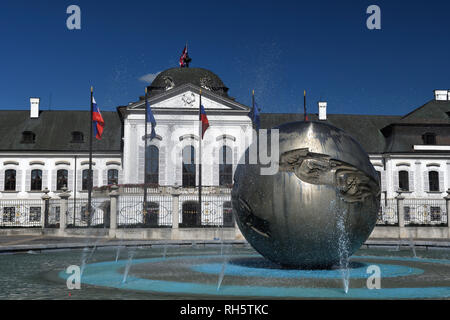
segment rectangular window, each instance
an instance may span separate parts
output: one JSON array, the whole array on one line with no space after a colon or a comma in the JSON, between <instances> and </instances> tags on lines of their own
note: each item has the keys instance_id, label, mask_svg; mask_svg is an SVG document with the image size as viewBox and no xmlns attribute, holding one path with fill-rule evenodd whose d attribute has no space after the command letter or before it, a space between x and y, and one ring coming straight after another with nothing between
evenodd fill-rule
<instances>
[{"instance_id":1,"label":"rectangular window","mask_svg":"<svg viewBox=\"0 0 450 320\"><path fill-rule=\"evenodd\" d=\"M30 190L33 191L41 191L42 189L42 170L32 170L31 173L31 183Z\"/></svg>"},{"instance_id":2,"label":"rectangular window","mask_svg":"<svg viewBox=\"0 0 450 320\"><path fill-rule=\"evenodd\" d=\"M11 170L5 170L5 181L4 190L7 191L16 191L16 170L9 169Z\"/></svg>"},{"instance_id":3,"label":"rectangular window","mask_svg":"<svg viewBox=\"0 0 450 320\"><path fill-rule=\"evenodd\" d=\"M116 169L109 169L107 173L108 177L108 181L107 184L110 185L117 185L118 183L118 170Z\"/></svg>"},{"instance_id":4,"label":"rectangular window","mask_svg":"<svg viewBox=\"0 0 450 320\"><path fill-rule=\"evenodd\" d=\"M64 186L65 187L68 187L68 170L62 169L57 171L57 190L62 190Z\"/></svg>"}]
</instances>

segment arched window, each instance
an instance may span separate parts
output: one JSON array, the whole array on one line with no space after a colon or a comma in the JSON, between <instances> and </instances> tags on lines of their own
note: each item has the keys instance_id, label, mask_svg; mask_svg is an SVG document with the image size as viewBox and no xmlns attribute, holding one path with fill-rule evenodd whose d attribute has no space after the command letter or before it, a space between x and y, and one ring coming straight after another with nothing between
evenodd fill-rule
<instances>
[{"instance_id":1,"label":"arched window","mask_svg":"<svg viewBox=\"0 0 450 320\"><path fill-rule=\"evenodd\" d=\"M64 186L65 187L68 188L68 171L69 170L61 169L57 171L57 179L56 183L57 187L57 190L62 190Z\"/></svg>"},{"instance_id":2,"label":"arched window","mask_svg":"<svg viewBox=\"0 0 450 320\"><path fill-rule=\"evenodd\" d=\"M108 179L107 184L110 185L117 185L118 183L118 175L119 173L117 169L109 169L107 173Z\"/></svg>"},{"instance_id":3,"label":"arched window","mask_svg":"<svg viewBox=\"0 0 450 320\"><path fill-rule=\"evenodd\" d=\"M86 169L82 171L82 190L88 190L89 184L89 169ZM93 181L92 170L91 172L91 181Z\"/></svg>"},{"instance_id":4,"label":"arched window","mask_svg":"<svg viewBox=\"0 0 450 320\"><path fill-rule=\"evenodd\" d=\"M404 171L399 171L399 190L404 191L409 191L409 175L408 171L406 171L402 170Z\"/></svg>"},{"instance_id":5,"label":"arched window","mask_svg":"<svg viewBox=\"0 0 450 320\"><path fill-rule=\"evenodd\" d=\"M16 170L12 169L10 169L5 171L5 181L4 190L7 191L16 191Z\"/></svg>"},{"instance_id":6,"label":"arched window","mask_svg":"<svg viewBox=\"0 0 450 320\"><path fill-rule=\"evenodd\" d=\"M36 169L31 171L31 185L30 190L33 191L41 191L42 189L42 170Z\"/></svg>"},{"instance_id":7,"label":"arched window","mask_svg":"<svg viewBox=\"0 0 450 320\"><path fill-rule=\"evenodd\" d=\"M195 148L192 146L187 146L183 149L183 153L182 155L183 161L182 186L185 187L195 187L196 185L196 176L195 153Z\"/></svg>"},{"instance_id":8,"label":"arched window","mask_svg":"<svg viewBox=\"0 0 450 320\"><path fill-rule=\"evenodd\" d=\"M439 173L436 171L429 171L428 175L429 177L429 191L433 191L437 192L440 191L439 188Z\"/></svg>"},{"instance_id":9,"label":"arched window","mask_svg":"<svg viewBox=\"0 0 450 320\"><path fill-rule=\"evenodd\" d=\"M159 182L159 149L155 146L153 145L148 147L147 152L147 172L146 183L154 184L158 184Z\"/></svg>"},{"instance_id":10,"label":"arched window","mask_svg":"<svg viewBox=\"0 0 450 320\"><path fill-rule=\"evenodd\" d=\"M222 186L230 186L232 183L232 149L226 146L223 146L220 152L219 167L219 185Z\"/></svg>"}]
</instances>

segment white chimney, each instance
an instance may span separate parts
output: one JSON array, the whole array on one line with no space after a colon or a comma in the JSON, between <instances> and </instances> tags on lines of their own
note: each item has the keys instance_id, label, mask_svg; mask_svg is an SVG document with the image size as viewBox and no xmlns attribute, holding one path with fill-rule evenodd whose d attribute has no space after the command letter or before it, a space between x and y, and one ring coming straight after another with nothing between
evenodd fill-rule
<instances>
[{"instance_id":1,"label":"white chimney","mask_svg":"<svg viewBox=\"0 0 450 320\"><path fill-rule=\"evenodd\" d=\"M326 119L327 121L327 102L318 102L319 112L319 120L325 121Z\"/></svg>"},{"instance_id":2,"label":"white chimney","mask_svg":"<svg viewBox=\"0 0 450 320\"><path fill-rule=\"evenodd\" d=\"M446 101L450 100L450 90L434 90L435 100L438 101Z\"/></svg>"},{"instance_id":3,"label":"white chimney","mask_svg":"<svg viewBox=\"0 0 450 320\"><path fill-rule=\"evenodd\" d=\"M39 118L39 112L40 98L30 98L30 118Z\"/></svg>"}]
</instances>

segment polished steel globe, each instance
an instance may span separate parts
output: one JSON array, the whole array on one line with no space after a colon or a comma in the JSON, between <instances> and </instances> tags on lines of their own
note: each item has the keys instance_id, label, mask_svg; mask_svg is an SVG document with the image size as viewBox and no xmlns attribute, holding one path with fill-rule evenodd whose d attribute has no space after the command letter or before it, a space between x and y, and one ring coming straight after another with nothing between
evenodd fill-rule
<instances>
[{"instance_id":1,"label":"polished steel globe","mask_svg":"<svg viewBox=\"0 0 450 320\"><path fill-rule=\"evenodd\" d=\"M323 122L292 122L276 127L279 132L279 170L274 175L261 175L262 164L248 164L250 147L245 153L246 163L242 158L235 172L232 194L233 212L240 230L249 243L262 255L272 261L284 266L314 269L331 267L341 262L343 255L351 255L366 241L375 226L380 204L380 186L377 174L367 154L356 140L342 130ZM266 144L259 142L260 152L265 152L262 147ZM267 144L270 145L271 135L269 131Z\"/></svg>"}]
</instances>

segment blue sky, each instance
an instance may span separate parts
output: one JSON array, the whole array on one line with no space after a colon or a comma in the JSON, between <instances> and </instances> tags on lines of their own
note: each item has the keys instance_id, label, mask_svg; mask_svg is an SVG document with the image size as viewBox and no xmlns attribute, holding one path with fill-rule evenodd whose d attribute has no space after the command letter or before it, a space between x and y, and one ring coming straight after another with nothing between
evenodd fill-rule
<instances>
[{"instance_id":1,"label":"blue sky","mask_svg":"<svg viewBox=\"0 0 450 320\"><path fill-rule=\"evenodd\" d=\"M386 1L345 0L335 1L234 1L136 1L75 1L53 0L41 1L3 0L0 5L0 109L28 109L30 96L40 97L43 109L58 109L88 109L90 85L95 86L95 96L101 110L113 110L120 105L125 105L142 95L147 84L140 78L176 66L185 42L189 41L189 53L193 60L191 67L207 68L218 74L230 89L229 94L248 106L251 101L250 91L254 88L263 112L303 112L303 89L308 91L308 112L317 112L317 100L328 100L330 113L366 114L405 114L433 98L433 89L450 89L450 43L448 35L450 28L450 1L419 1L394 0ZM81 30L71 31L66 28L66 9L71 3L81 7ZM370 31L366 27L366 9L371 3L381 7L381 30Z\"/></svg>"}]
</instances>

